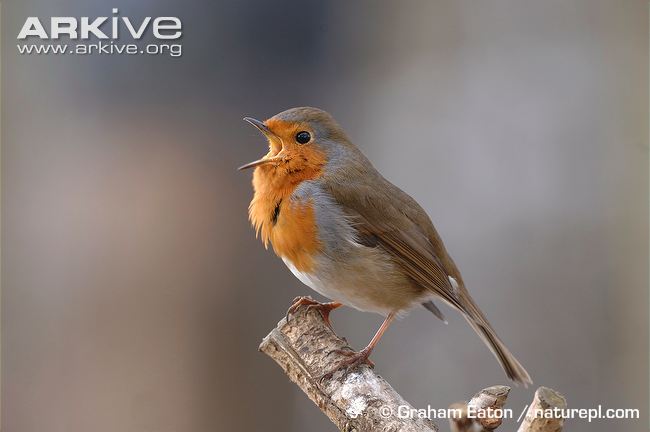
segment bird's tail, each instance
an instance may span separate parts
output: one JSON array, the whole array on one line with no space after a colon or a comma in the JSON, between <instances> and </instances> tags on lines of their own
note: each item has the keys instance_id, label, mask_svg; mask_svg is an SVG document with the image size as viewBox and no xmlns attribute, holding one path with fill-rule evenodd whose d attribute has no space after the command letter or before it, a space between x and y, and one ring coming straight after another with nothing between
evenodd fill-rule
<instances>
[{"instance_id":1,"label":"bird's tail","mask_svg":"<svg viewBox=\"0 0 650 432\"><path fill-rule=\"evenodd\" d=\"M470 325L477 333L492 352L499 362L508 377L515 382L522 384L526 387L532 383L531 377L525 369L509 350L501 340L467 291L464 287L461 287L458 293L462 300L460 303L463 305L463 314Z\"/></svg>"}]
</instances>

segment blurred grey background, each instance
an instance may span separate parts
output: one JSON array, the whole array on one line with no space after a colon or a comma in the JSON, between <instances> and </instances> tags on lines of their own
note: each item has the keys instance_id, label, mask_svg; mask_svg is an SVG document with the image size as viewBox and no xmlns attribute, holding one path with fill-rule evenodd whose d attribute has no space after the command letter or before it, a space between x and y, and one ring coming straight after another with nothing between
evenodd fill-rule
<instances>
[{"instance_id":1,"label":"blurred grey background","mask_svg":"<svg viewBox=\"0 0 650 432\"><path fill-rule=\"evenodd\" d=\"M385 176L417 199L430 214L459 265L469 287L503 339L539 384L561 390L571 407L639 408L641 420L567 421L568 431L648 430L648 4L642 0L458 1L192 1L6 0L2 2L2 430L6 432L66 431L149 432L237 430L333 431L333 426L256 346L277 322L295 295L310 294L256 238L246 219L251 194L250 175L234 168L263 154L265 144L256 131L240 120L245 114L263 119L292 106L313 105L329 110ZM446 327L424 310L417 310L390 329L374 355L378 371L415 406L444 408L489 385L508 383L494 358L462 319L449 310L450 324ZM179 16L184 24L183 56L19 56L15 38L27 16L111 16L111 7L119 7L121 16ZM333 314L334 327L357 348L368 342L382 318L345 308ZM515 388L507 404L517 412L531 399L532 389ZM502 430L515 430L512 420Z\"/></svg>"}]
</instances>

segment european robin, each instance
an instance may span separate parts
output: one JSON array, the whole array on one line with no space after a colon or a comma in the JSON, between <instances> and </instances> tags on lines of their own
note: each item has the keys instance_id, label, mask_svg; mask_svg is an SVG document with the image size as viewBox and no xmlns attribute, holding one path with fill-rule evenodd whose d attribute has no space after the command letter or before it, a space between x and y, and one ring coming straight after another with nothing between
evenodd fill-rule
<instances>
[{"instance_id":1,"label":"european robin","mask_svg":"<svg viewBox=\"0 0 650 432\"><path fill-rule=\"evenodd\" d=\"M444 316L432 301L440 299L461 313L495 355L509 378L525 385L532 383L529 374L504 345L468 292L459 271L427 214L415 200L383 177L351 141L330 114L317 108L299 107L282 112L263 122L249 117L243 119L258 129L268 139L269 151L265 156L240 168L254 168L253 179L254 196L249 207L249 219L266 247L272 245L274 251L299 280L333 302L320 304L306 297L297 298L290 310L301 304L308 304L319 309L329 324L328 312L342 305L380 314L386 318L367 347L358 352L343 351L349 358L332 370L350 368L365 362L370 364L369 355L396 316L416 306L422 305L444 321Z\"/></svg>"}]
</instances>

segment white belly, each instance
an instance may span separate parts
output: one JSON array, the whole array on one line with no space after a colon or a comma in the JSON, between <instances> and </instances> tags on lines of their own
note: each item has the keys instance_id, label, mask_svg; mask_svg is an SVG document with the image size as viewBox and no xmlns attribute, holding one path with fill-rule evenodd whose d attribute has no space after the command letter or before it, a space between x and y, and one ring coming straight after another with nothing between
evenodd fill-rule
<instances>
[{"instance_id":1,"label":"white belly","mask_svg":"<svg viewBox=\"0 0 650 432\"><path fill-rule=\"evenodd\" d=\"M317 274L303 272L297 269L289 259L283 258L284 263L300 281L312 289L330 300L335 301L362 311L378 313L385 316L389 313L396 310L385 303L377 301L376 296L378 292L368 295L368 290L381 290L385 285L386 281L381 279L382 272L373 272L371 267L369 273L358 268L353 271L340 269L339 271L322 271Z\"/></svg>"},{"instance_id":2,"label":"white belly","mask_svg":"<svg viewBox=\"0 0 650 432\"><path fill-rule=\"evenodd\" d=\"M301 282L322 295L333 301L340 301L344 300L341 296L340 292L327 284L324 283L314 275L309 273L299 271L288 258L281 257L285 264L291 271Z\"/></svg>"}]
</instances>

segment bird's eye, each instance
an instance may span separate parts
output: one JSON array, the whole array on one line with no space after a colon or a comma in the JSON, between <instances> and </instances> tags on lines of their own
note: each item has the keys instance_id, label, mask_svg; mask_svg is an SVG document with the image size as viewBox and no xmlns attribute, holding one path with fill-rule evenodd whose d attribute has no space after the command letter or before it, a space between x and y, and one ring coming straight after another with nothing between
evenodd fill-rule
<instances>
[{"instance_id":1,"label":"bird's eye","mask_svg":"<svg viewBox=\"0 0 650 432\"><path fill-rule=\"evenodd\" d=\"M298 143L301 144L305 144L307 143L311 140L311 136L309 132L305 131L302 131L297 133L295 138Z\"/></svg>"}]
</instances>

